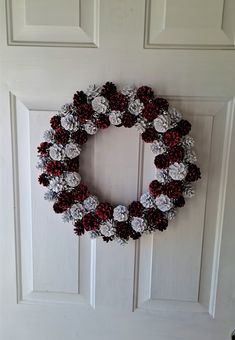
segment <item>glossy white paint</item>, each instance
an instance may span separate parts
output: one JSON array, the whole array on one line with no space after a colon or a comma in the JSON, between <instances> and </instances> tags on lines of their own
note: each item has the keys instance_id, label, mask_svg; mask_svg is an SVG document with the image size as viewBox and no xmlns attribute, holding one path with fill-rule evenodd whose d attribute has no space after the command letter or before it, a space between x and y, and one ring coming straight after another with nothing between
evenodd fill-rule
<instances>
[{"instance_id":1,"label":"glossy white paint","mask_svg":"<svg viewBox=\"0 0 235 340\"><path fill-rule=\"evenodd\" d=\"M146 0L145 23L145 48L157 48L209 49L235 49L235 25L234 27L235 3L231 0L176 0Z\"/></svg>"},{"instance_id":2,"label":"glossy white paint","mask_svg":"<svg viewBox=\"0 0 235 340\"><path fill-rule=\"evenodd\" d=\"M97 47L98 43L99 13L99 0L63 0L57 1L53 0L47 1L23 0L10 0L6 2L6 23L8 44L14 46L50 46L73 47Z\"/></svg>"},{"instance_id":3,"label":"glossy white paint","mask_svg":"<svg viewBox=\"0 0 235 340\"><path fill-rule=\"evenodd\" d=\"M128 339L185 340L228 339L235 324L235 277L233 255L235 232L233 224L234 180L234 108L235 78L233 1L133 0L58 1L10 0L2 1L0 60L1 65L0 166L1 245L0 334L3 340L53 339ZM36 155L35 149L49 123L49 118L60 105L70 100L75 90L84 89L92 82L99 84L107 80L115 81L121 86L128 83L148 84L165 97L193 122L192 134L197 141L197 151L203 176L197 187L197 196L189 201L166 232L144 237L138 242L131 242L125 247L83 237L79 240L72 234L72 226L61 221L61 217L53 213L51 204L43 200L43 189L37 184ZM148 145L144 146L135 130L111 128L90 139L83 151L81 159L81 173L94 192L103 199L126 204L139 196L153 177L153 158Z\"/></svg>"}]
</instances>

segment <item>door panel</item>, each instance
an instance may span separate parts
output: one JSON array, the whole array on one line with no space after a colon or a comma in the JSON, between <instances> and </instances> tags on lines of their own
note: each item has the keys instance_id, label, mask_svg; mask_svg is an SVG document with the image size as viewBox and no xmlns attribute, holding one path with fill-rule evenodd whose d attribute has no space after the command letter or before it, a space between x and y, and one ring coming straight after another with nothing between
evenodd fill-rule
<instances>
[{"instance_id":1,"label":"door panel","mask_svg":"<svg viewBox=\"0 0 235 340\"><path fill-rule=\"evenodd\" d=\"M145 48L168 48L211 49L234 49L234 36L235 32L234 21L234 2L231 0L208 0L204 1L198 0L146 0L145 25Z\"/></svg>"},{"instance_id":2,"label":"door panel","mask_svg":"<svg viewBox=\"0 0 235 340\"><path fill-rule=\"evenodd\" d=\"M33 288L37 291L73 293L78 293L79 289L78 280L79 262L79 243L77 239L71 236L71 231L56 214L51 214L52 204L48 204L48 201L42 200L38 200L38 197L43 197L45 190L38 188L37 178L39 173L35 166L38 160L35 151L40 143L42 138L43 130L45 131L48 127L48 122L52 114L44 111L34 112L28 112L29 126L29 139L26 145L30 145L31 175L31 183L32 227L33 270ZM23 125L20 129L24 130ZM18 145L21 144L19 139ZM16 118L19 118L19 113Z\"/></svg>"},{"instance_id":3,"label":"door panel","mask_svg":"<svg viewBox=\"0 0 235 340\"><path fill-rule=\"evenodd\" d=\"M98 0L62 0L58 1L52 0L48 1L16 0L10 0L6 2L7 37L9 45L16 46L45 46L78 47L97 47L98 39L99 3Z\"/></svg>"},{"instance_id":4,"label":"door panel","mask_svg":"<svg viewBox=\"0 0 235 340\"><path fill-rule=\"evenodd\" d=\"M200 273L202 243L207 185L208 171L208 163L210 151L213 117L209 116L188 116L193 125L192 136L194 136L197 142L197 149L203 175L202 181L196 186L197 194L193 199L186 202L186 209L180 209L177 218L171 224L169 233L166 234L162 233L157 234L153 236L152 272L151 295L153 299L162 299L188 301L197 301L199 288L198 286ZM146 171L147 169L152 155L146 159ZM203 150L202 154L199 150Z\"/></svg>"},{"instance_id":5,"label":"door panel","mask_svg":"<svg viewBox=\"0 0 235 340\"><path fill-rule=\"evenodd\" d=\"M202 172L202 179L196 186L197 195L187 203L187 208L179 212L175 220L171 222L168 233L159 232L140 241L139 274L139 306L159 308L187 310L203 310L214 316L214 306L216 302L216 278L218 274L218 259L221 229L222 230L221 218L223 214L224 201L220 201L225 184L224 174L227 170L228 165L224 160L230 153L229 145L231 141L231 129L233 104L196 98L192 100L186 98L176 101L171 101L176 107L189 114L188 118L193 123L192 135L197 142L196 149ZM149 165L153 157L147 145L144 169L144 188L153 176L154 171ZM193 304L185 303L193 301Z\"/></svg>"}]
</instances>

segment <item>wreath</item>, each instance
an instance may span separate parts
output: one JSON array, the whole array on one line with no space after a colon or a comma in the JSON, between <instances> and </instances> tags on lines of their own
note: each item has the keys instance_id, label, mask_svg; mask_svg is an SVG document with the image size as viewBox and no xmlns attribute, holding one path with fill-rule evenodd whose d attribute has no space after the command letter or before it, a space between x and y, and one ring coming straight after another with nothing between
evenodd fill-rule
<instances>
[{"instance_id":1,"label":"wreath","mask_svg":"<svg viewBox=\"0 0 235 340\"><path fill-rule=\"evenodd\" d=\"M38 150L39 161L38 168L43 171L38 179L39 183L48 188L44 198L53 202L53 208L55 212L63 215L63 220L74 224L74 232L79 236L88 231L92 237L102 237L106 242L115 240L125 244L130 238L136 240L146 233L165 230L168 225L168 221L174 218L177 210L185 205L185 198L190 198L196 193L191 183L196 181L201 177L200 170L196 164L197 158L193 150L194 140L189 134L192 125L186 120L182 119L181 113L169 105L166 99L156 96L151 88L147 86L142 86L137 89L130 87L126 87L119 91L111 81L100 87L93 85L88 88L86 92L78 91L73 95L73 103L63 105L56 115L49 120L51 128L44 132L44 141L39 145ZM155 155L154 162L156 168L155 179L149 184L148 191L144 192L139 199L131 202L129 206L120 205L114 206L108 202L99 202L98 198L90 192L87 186L81 182L81 177L78 172L79 166L79 156L82 149L82 145L86 143L89 137L97 133L99 129L106 129L111 125L128 128L135 127L141 135L144 142L150 144L151 151Z\"/></svg>"}]
</instances>

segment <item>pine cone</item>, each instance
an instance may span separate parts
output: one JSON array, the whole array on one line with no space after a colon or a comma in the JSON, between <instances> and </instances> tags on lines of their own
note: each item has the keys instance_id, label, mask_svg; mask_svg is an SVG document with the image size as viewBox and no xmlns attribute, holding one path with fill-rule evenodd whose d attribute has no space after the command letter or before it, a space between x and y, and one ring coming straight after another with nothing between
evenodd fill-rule
<instances>
[{"instance_id":1,"label":"pine cone","mask_svg":"<svg viewBox=\"0 0 235 340\"><path fill-rule=\"evenodd\" d=\"M81 221L76 221L74 225L74 233L78 235L78 236L82 236L80 235L84 234L85 231L84 226Z\"/></svg>"},{"instance_id":2,"label":"pine cone","mask_svg":"<svg viewBox=\"0 0 235 340\"><path fill-rule=\"evenodd\" d=\"M133 230L128 222L117 222L116 225L116 235L120 238L124 240L128 241L128 240L132 233L132 229Z\"/></svg>"},{"instance_id":3,"label":"pine cone","mask_svg":"<svg viewBox=\"0 0 235 340\"><path fill-rule=\"evenodd\" d=\"M73 199L71 193L69 192L61 192L58 197L58 198L57 202L60 207L64 210L65 210L71 207L72 203L73 203Z\"/></svg>"},{"instance_id":4,"label":"pine cone","mask_svg":"<svg viewBox=\"0 0 235 340\"><path fill-rule=\"evenodd\" d=\"M117 92L117 90L116 85L111 82L106 82L101 91L101 96L103 96L107 98L108 100L111 96L112 95Z\"/></svg>"},{"instance_id":5,"label":"pine cone","mask_svg":"<svg viewBox=\"0 0 235 340\"><path fill-rule=\"evenodd\" d=\"M113 213L113 209L112 205L107 202L102 202L104 203L101 203L97 206L96 211L96 215L100 217L101 219L106 220L111 218Z\"/></svg>"},{"instance_id":6,"label":"pine cone","mask_svg":"<svg viewBox=\"0 0 235 340\"><path fill-rule=\"evenodd\" d=\"M37 147L38 153L40 153L42 155L47 155L49 151L49 147L53 144L47 142L43 142Z\"/></svg>"},{"instance_id":7,"label":"pine cone","mask_svg":"<svg viewBox=\"0 0 235 340\"><path fill-rule=\"evenodd\" d=\"M88 139L88 135L86 131L84 130L79 130L79 131L72 133L71 138L74 142L80 145L82 145L86 143Z\"/></svg>"},{"instance_id":8,"label":"pine cone","mask_svg":"<svg viewBox=\"0 0 235 340\"><path fill-rule=\"evenodd\" d=\"M164 217L163 213L159 210L155 208L149 208L145 213L145 217L149 225L154 226L155 226L159 225L162 221Z\"/></svg>"},{"instance_id":9,"label":"pine cone","mask_svg":"<svg viewBox=\"0 0 235 340\"><path fill-rule=\"evenodd\" d=\"M56 202L53 204L53 208L56 214L57 213L62 213L67 209L65 209L62 207Z\"/></svg>"},{"instance_id":10,"label":"pine cone","mask_svg":"<svg viewBox=\"0 0 235 340\"><path fill-rule=\"evenodd\" d=\"M127 128L131 128L135 124L137 119L136 120L136 116L128 112L127 112L123 114L122 122L123 126Z\"/></svg>"},{"instance_id":11,"label":"pine cone","mask_svg":"<svg viewBox=\"0 0 235 340\"><path fill-rule=\"evenodd\" d=\"M93 213L89 213L85 215L82 219L82 223L84 226L85 230L89 231L93 230L93 231L97 230L99 226L99 222L100 222L98 217L94 214Z\"/></svg>"},{"instance_id":12,"label":"pine cone","mask_svg":"<svg viewBox=\"0 0 235 340\"><path fill-rule=\"evenodd\" d=\"M50 182L49 183L49 178L47 174L43 173L39 176L38 181L41 185L48 187L46 186L48 186Z\"/></svg>"},{"instance_id":13,"label":"pine cone","mask_svg":"<svg viewBox=\"0 0 235 340\"><path fill-rule=\"evenodd\" d=\"M164 154L161 154L156 156L154 162L155 166L159 169L164 169L168 167L169 166L169 162L168 155Z\"/></svg>"},{"instance_id":14,"label":"pine cone","mask_svg":"<svg viewBox=\"0 0 235 340\"><path fill-rule=\"evenodd\" d=\"M147 143L151 143L155 141L153 140L156 140L158 135L156 130L153 128L147 128L142 134L142 139Z\"/></svg>"},{"instance_id":15,"label":"pine cone","mask_svg":"<svg viewBox=\"0 0 235 340\"><path fill-rule=\"evenodd\" d=\"M83 124L87 122L86 121L91 119L94 113L94 112L91 105L87 103L83 103L85 104L81 104L77 109L78 118L79 122Z\"/></svg>"},{"instance_id":16,"label":"pine cone","mask_svg":"<svg viewBox=\"0 0 235 340\"><path fill-rule=\"evenodd\" d=\"M74 94L73 98L73 102L74 106L78 107L82 104L87 103L87 95L82 91L78 91Z\"/></svg>"},{"instance_id":17,"label":"pine cone","mask_svg":"<svg viewBox=\"0 0 235 340\"><path fill-rule=\"evenodd\" d=\"M167 111L169 106L169 104L167 100L163 98L157 97L155 100L156 107L158 112L163 111Z\"/></svg>"},{"instance_id":18,"label":"pine cone","mask_svg":"<svg viewBox=\"0 0 235 340\"><path fill-rule=\"evenodd\" d=\"M54 176L60 176L63 170L63 166L60 162L52 160L50 161L46 164L46 172L51 175Z\"/></svg>"},{"instance_id":19,"label":"pine cone","mask_svg":"<svg viewBox=\"0 0 235 340\"><path fill-rule=\"evenodd\" d=\"M96 126L100 129L104 129L109 127L110 126L110 122L108 116L104 114L100 114L97 119L96 122Z\"/></svg>"},{"instance_id":20,"label":"pine cone","mask_svg":"<svg viewBox=\"0 0 235 340\"><path fill-rule=\"evenodd\" d=\"M78 171L79 167L79 156L76 157L72 159L68 159L66 162L65 170L66 169L68 171L73 171L71 172L76 171L74 172Z\"/></svg>"},{"instance_id":21,"label":"pine cone","mask_svg":"<svg viewBox=\"0 0 235 340\"><path fill-rule=\"evenodd\" d=\"M171 163L177 162L181 162L183 160L185 152L184 153L184 148L180 146L176 146L174 147L173 147L168 150L168 154L169 160Z\"/></svg>"},{"instance_id":22,"label":"pine cone","mask_svg":"<svg viewBox=\"0 0 235 340\"><path fill-rule=\"evenodd\" d=\"M142 213L144 209L142 205L139 201L134 201L129 205L128 209L129 211L129 215L135 217L141 217L142 215Z\"/></svg>"},{"instance_id":23,"label":"pine cone","mask_svg":"<svg viewBox=\"0 0 235 340\"><path fill-rule=\"evenodd\" d=\"M194 164L189 164L188 167L188 172L185 179L188 182L192 182L197 181L200 177L201 179L201 173L199 168Z\"/></svg>"},{"instance_id":24,"label":"pine cone","mask_svg":"<svg viewBox=\"0 0 235 340\"><path fill-rule=\"evenodd\" d=\"M147 103L144 108L142 112L143 117L147 119L148 121L152 122L157 116L156 106L155 105L153 101L148 103Z\"/></svg>"},{"instance_id":25,"label":"pine cone","mask_svg":"<svg viewBox=\"0 0 235 340\"><path fill-rule=\"evenodd\" d=\"M54 138L56 142L56 143L64 145L68 143L69 137L69 132L63 129L63 128L59 128L55 130Z\"/></svg>"},{"instance_id":26,"label":"pine cone","mask_svg":"<svg viewBox=\"0 0 235 340\"><path fill-rule=\"evenodd\" d=\"M137 96L142 102L146 104L146 103L150 101L149 100L153 99L154 93L152 89L150 87L146 86L142 86L138 88L137 92Z\"/></svg>"},{"instance_id":27,"label":"pine cone","mask_svg":"<svg viewBox=\"0 0 235 340\"><path fill-rule=\"evenodd\" d=\"M163 189L163 190L166 195L170 198L179 198L182 194L182 185L180 181L172 181L163 186L165 187Z\"/></svg>"},{"instance_id":28,"label":"pine cone","mask_svg":"<svg viewBox=\"0 0 235 340\"><path fill-rule=\"evenodd\" d=\"M177 126L177 127L179 131L182 136L186 135L190 132L191 128L191 126L190 122L189 122L186 120L180 120L180 121Z\"/></svg>"},{"instance_id":29,"label":"pine cone","mask_svg":"<svg viewBox=\"0 0 235 340\"><path fill-rule=\"evenodd\" d=\"M178 197L177 199L175 199L174 203L175 207L183 207L185 204L185 200L183 196Z\"/></svg>"},{"instance_id":30,"label":"pine cone","mask_svg":"<svg viewBox=\"0 0 235 340\"><path fill-rule=\"evenodd\" d=\"M149 185L149 191L152 197L153 196L155 198L161 194L162 192L162 184L157 181L158 180L153 180Z\"/></svg>"},{"instance_id":31,"label":"pine cone","mask_svg":"<svg viewBox=\"0 0 235 340\"><path fill-rule=\"evenodd\" d=\"M168 224L168 220L165 218L163 219L162 220L162 221L158 224L156 229L160 231L163 231L167 229Z\"/></svg>"},{"instance_id":32,"label":"pine cone","mask_svg":"<svg viewBox=\"0 0 235 340\"><path fill-rule=\"evenodd\" d=\"M166 131L163 135L163 140L166 145L170 147L173 147L180 143L181 139L181 136L178 130L172 130L174 129Z\"/></svg>"},{"instance_id":33,"label":"pine cone","mask_svg":"<svg viewBox=\"0 0 235 340\"><path fill-rule=\"evenodd\" d=\"M112 95L111 96L109 99L109 103L111 110L117 111L121 111L121 112L126 110L128 105L128 101L125 95L124 95L120 93L116 93Z\"/></svg>"},{"instance_id":34,"label":"pine cone","mask_svg":"<svg viewBox=\"0 0 235 340\"><path fill-rule=\"evenodd\" d=\"M51 127L55 130L60 127L61 127L61 117L57 115L53 116L50 120L50 123Z\"/></svg>"},{"instance_id":35,"label":"pine cone","mask_svg":"<svg viewBox=\"0 0 235 340\"><path fill-rule=\"evenodd\" d=\"M89 194L90 194L87 186L83 184L79 184L75 189L71 191L72 196L75 201L83 202L87 197L88 199Z\"/></svg>"}]
</instances>

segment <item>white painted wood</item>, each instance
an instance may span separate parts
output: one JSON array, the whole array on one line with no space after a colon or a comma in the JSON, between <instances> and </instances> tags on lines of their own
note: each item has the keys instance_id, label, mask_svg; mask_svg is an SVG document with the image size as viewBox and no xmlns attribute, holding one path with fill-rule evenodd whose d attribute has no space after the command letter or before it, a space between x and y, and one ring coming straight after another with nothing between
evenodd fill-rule
<instances>
[{"instance_id":1,"label":"white painted wood","mask_svg":"<svg viewBox=\"0 0 235 340\"><path fill-rule=\"evenodd\" d=\"M48 122L54 113L42 111L37 112L33 111L29 113L30 140L27 141L31 148L30 152L31 156L31 185L32 191L31 195L32 209L32 237L34 280L34 290L39 291L71 293L78 293L79 288L78 284L79 258L79 251L78 240L72 236L73 226L62 222L61 215L52 214L53 209L52 204L44 200L38 200L38 197L43 197L45 192L44 188L38 186L37 178L41 172L34 167L38 160L35 152L42 139L43 133L48 127Z\"/></svg>"},{"instance_id":2,"label":"white painted wood","mask_svg":"<svg viewBox=\"0 0 235 340\"><path fill-rule=\"evenodd\" d=\"M154 235L153 248L152 283L151 295L153 299L165 299L185 301L197 301L198 297L201 257L202 239L204 223L205 204L207 185L207 173L210 150L210 144L212 125L212 117L192 117L188 116L193 125L192 135L197 141L197 150L204 150L198 155L202 173L203 173L203 178L197 186L196 184L197 195L190 200L186 200L186 205L185 209L179 209L179 213L174 222L170 224L169 233L158 233ZM182 283L182 276L184 279Z\"/></svg>"},{"instance_id":3,"label":"white painted wood","mask_svg":"<svg viewBox=\"0 0 235 340\"><path fill-rule=\"evenodd\" d=\"M75 47L97 47L98 41L98 24L99 0L62 0L58 1L52 0L48 1L20 0L7 0L7 25L8 45L31 46L52 46Z\"/></svg>"},{"instance_id":4,"label":"white painted wood","mask_svg":"<svg viewBox=\"0 0 235 340\"><path fill-rule=\"evenodd\" d=\"M234 273L234 265L227 259L233 259L234 239L234 198L234 166L235 162L234 157L235 153L234 146L235 139L234 130L235 122L234 118L235 104L234 100L230 103L229 112L231 116L230 124L227 128L231 134L231 138L225 146L228 150L226 162L229 162L229 166L224 170L226 171L225 176L227 179L226 194L224 198L223 206L225 214L221 214L221 222L223 225L223 229L219 232L218 239L221 238L220 251L220 257L216 264L216 268L219 272L217 286L217 296L216 305L212 306L214 309L216 318L220 318L224 320L228 320L231 314L234 315L234 307L235 295L234 284L235 280ZM225 194L225 189L222 193Z\"/></svg>"},{"instance_id":5,"label":"white painted wood","mask_svg":"<svg viewBox=\"0 0 235 340\"><path fill-rule=\"evenodd\" d=\"M0 262L0 338L6 340L51 339L124 339L189 340L228 339L235 324L234 226L234 119L234 98L235 89L233 73L235 62L233 52L228 50L234 48L234 4L233 0L215 1L151 0L146 4L159 7L157 12L152 8L147 21L145 17L145 0L62 1L53 1L7 1L8 10L6 15L5 1L1 0L0 89ZM197 150L204 176L197 186L197 196L188 203L165 233L146 236L139 242L131 242L125 247L90 240L87 236L78 239L72 232L72 225L61 223L61 216L53 214L51 203L43 201L43 189L36 183L37 171L34 166L36 159L35 147L41 139L42 132L49 124L49 117L60 105L71 100L72 94L78 89L84 89L92 82L100 84L108 80L116 82L121 86L128 83L151 85L158 94L165 96L193 122L193 133L197 139ZM140 195L142 180L144 185L152 178L153 165L146 148L142 149L138 136L133 129L111 128L91 139L84 148L81 160L81 173L91 188L103 199L111 200L115 204L122 202L126 204ZM159 32L165 21L167 32ZM146 41L147 33L151 39ZM149 25L150 31L144 30ZM85 48L99 46L95 49Z\"/></svg>"},{"instance_id":6,"label":"white painted wood","mask_svg":"<svg viewBox=\"0 0 235 340\"><path fill-rule=\"evenodd\" d=\"M81 241L73 236L72 226L62 222L60 216L51 215L48 209L52 209L52 205L45 205L46 201L38 201L38 197L44 195L43 191L37 184L37 179L39 172L35 167L37 156L35 152L41 140L43 133L47 127L48 120L54 113L43 111L30 111L11 94L10 97L12 128L15 132L13 136L13 147L15 170L15 203L17 211L17 219L15 227L17 256L16 255L17 283L17 301L22 302L32 302L43 301L83 303L92 304L92 290L90 284L93 280L91 273L93 260L90 240L85 237Z\"/></svg>"},{"instance_id":7,"label":"white painted wood","mask_svg":"<svg viewBox=\"0 0 235 340\"><path fill-rule=\"evenodd\" d=\"M232 137L229 131L231 124L231 104L227 105L223 102L215 102L198 99L192 101L185 99L182 103L172 98L172 102L184 112L190 113L189 119L193 122L192 134L197 141L197 151L203 178L197 185L197 196L187 201L188 207L179 213L175 221L171 223L168 233L156 233L156 235L145 240L141 240L139 274L139 299L138 304L139 308L154 307L157 311L163 302L171 300L172 309L179 304L173 300L199 302L210 314L215 315L210 304L216 304L216 288L211 288L216 277L216 269L213 269L213 260L220 254L217 246L211 246L221 228L222 207L219 199L221 196L218 182L223 189L225 177L222 171L221 163L226 168L226 162L223 162L222 157L227 157L227 141ZM154 158L149 149L145 148L144 185L145 189L151 180L154 170L147 165ZM218 206L218 215L214 214L214 206ZM180 282L176 283L178 275L182 276ZM206 173L210 170L210 175L208 182ZM189 305L182 304L187 310ZM149 301L147 305L143 305L144 301ZM190 205L194 200L192 211ZM176 234L181 230L178 239ZM205 202L204 197L208 197ZM191 226L195 227L190 230Z\"/></svg>"},{"instance_id":8,"label":"white painted wood","mask_svg":"<svg viewBox=\"0 0 235 340\"><path fill-rule=\"evenodd\" d=\"M202 259L201 268L200 289L199 302L208 309L209 308L211 315L213 313L210 308L210 301L215 300L214 292L216 292L216 289L211 290L212 278L214 274L212 269L213 265L214 249L214 245L217 227L219 221L218 212L216 215L215 212L221 209L218 199L220 196L220 188L217 182L220 182L222 186L224 186L223 182L225 179L221 172L222 168L222 161L223 153L227 152L223 145L226 138L230 138L226 127L227 111L230 104L223 102L217 103L214 104L213 117L213 125L211 145L211 151L209 171L212 175L209 176L208 181L207 197L204 232L203 239Z\"/></svg>"},{"instance_id":9,"label":"white painted wood","mask_svg":"<svg viewBox=\"0 0 235 340\"><path fill-rule=\"evenodd\" d=\"M136 197L136 191L138 179L138 153L139 149L138 144L139 137L137 132L133 129L128 129L111 127L99 133L90 139L89 144L86 145L81 155L81 163L80 172L84 180L98 197L101 202L112 202L113 205L124 204L129 205ZM110 307L115 306L116 309L129 310L132 308L133 270L134 242L132 241L128 247L121 246L117 244L108 244L104 246L103 241L99 240L96 244L96 298L95 305Z\"/></svg>"},{"instance_id":10,"label":"white painted wood","mask_svg":"<svg viewBox=\"0 0 235 340\"><path fill-rule=\"evenodd\" d=\"M221 178L219 190L218 208L217 217L216 229L214 249L213 265L212 269L211 296L209 308L212 315L215 316L216 308L216 299L218 283L219 263L220 259L221 245L222 238L223 222L225 215L225 204L227 185L229 184L228 179L228 174L229 158L231 149L232 137L232 131L234 119L234 100L231 100L228 105L225 126L225 135L223 145L221 172Z\"/></svg>"},{"instance_id":11,"label":"white painted wood","mask_svg":"<svg viewBox=\"0 0 235 340\"><path fill-rule=\"evenodd\" d=\"M79 6L81 1L73 0L67 0L66 5L64 1L62 0L57 1L53 0L45 1L38 2L33 0L25 0L24 2L25 16L25 20L26 24L35 26L33 25L60 26L74 26L79 25L79 20L80 10ZM61 10L63 7L63 11Z\"/></svg>"},{"instance_id":12,"label":"white painted wood","mask_svg":"<svg viewBox=\"0 0 235 340\"><path fill-rule=\"evenodd\" d=\"M16 129L16 132L13 141L15 145L15 162L16 166L15 173L16 177L15 182L15 199L18 203L18 207L16 229L16 241L19 251L17 265L18 276L19 280L17 290L18 300L22 299L33 290L33 258L32 235L32 217L31 194L31 187L29 179L31 177L30 164L30 138L29 113L26 107L19 102L16 102L14 96L10 95L12 118L12 128Z\"/></svg>"},{"instance_id":13,"label":"white painted wood","mask_svg":"<svg viewBox=\"0 0 235 340\"><path fill-rule=\"evenodd\" d=\"M146 0L145 21L145 48L179 48L202 49L234 49L235 38L234 21L234 2L229 0Z\"/></svg>"}]
</instances>

